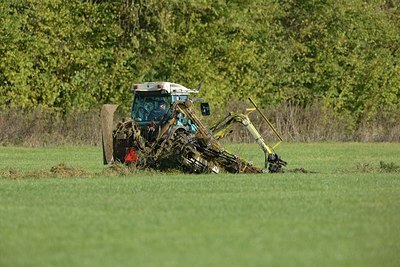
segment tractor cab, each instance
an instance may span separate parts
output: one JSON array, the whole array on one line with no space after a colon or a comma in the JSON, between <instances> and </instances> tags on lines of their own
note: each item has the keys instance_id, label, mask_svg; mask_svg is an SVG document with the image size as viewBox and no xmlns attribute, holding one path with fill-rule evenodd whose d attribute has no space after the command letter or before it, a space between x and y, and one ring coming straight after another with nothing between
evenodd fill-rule
<instances>
[{"instance_id":1,"label":"tractor cab","mask_svg":"<svg viewBox=\"0 0 400 267\"><path fill-rule=\"evenodd\" d=\"M183 101L189 99L189 94L195 94L199 92L196 90L190 89L178 84L167 82L148 82L141 84L134 84L132 89L134 96L131 112L131 118L141 126L146 125L151 122L154 122L158 124L162 121L165 121L169 119L171 115L171 110L172 106L175 101Z\"/></svg>"}]
</instances>

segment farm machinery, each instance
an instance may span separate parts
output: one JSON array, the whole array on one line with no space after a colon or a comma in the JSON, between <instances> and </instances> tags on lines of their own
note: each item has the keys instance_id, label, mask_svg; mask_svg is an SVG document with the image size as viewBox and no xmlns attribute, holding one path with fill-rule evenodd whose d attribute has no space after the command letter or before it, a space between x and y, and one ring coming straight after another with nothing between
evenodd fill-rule
<instances>
[{"instance_id":1,"label":"farm machinery","mask_svg":"<svg viewBox=\"0 0 400 267\"><path fill-rule=\"evenodd\" d=\"M274 151L275 147L281 142L282 138L251 98L249 99L254 108L247 109L245 114L230 113L214 126L208 129L195 111L196 106L200 107L201 117L210 115L210 105L201 98L191 98L191 96L198 93L199 89L190 89L176 83L164 82L148 82L133 85L132 89L134 96L130 117L119 122L113 127L114 114L118 106L109 104L103 105L101 112L102 142L103 148L103 163L108 164L116 162L133 165L137 168L147 168L159 170L178 169L188 173L218 173L222 171L233 173L247 173L282 172L286 163ZM251 134L264 153L265 157L264 166L260 167L254 165L250 162L226 150L219 141L232 131L232 126L238 123L243 125ZM275 145L269 146L247 116L253 111L257 111L272 130L279 140Z\"/></svg>"}]
</instances>

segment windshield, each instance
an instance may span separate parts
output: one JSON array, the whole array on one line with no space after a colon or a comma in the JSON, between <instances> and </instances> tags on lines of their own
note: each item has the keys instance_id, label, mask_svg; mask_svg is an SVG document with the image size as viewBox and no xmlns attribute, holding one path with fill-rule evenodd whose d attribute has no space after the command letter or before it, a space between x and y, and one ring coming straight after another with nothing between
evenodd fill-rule
<instances>
[{"instance_id":1,"label":"windshield","mask_svg":"<svg viewBox=\"0 0 400 267\"><path fill-rule=\"evenodd\" d=\"M169 116L168 111L170 107L170 96L166 95L166 96L159 95L155 96L152 96L136 94L134 100L131 114L131 118L138 122L148 122L152 120L159 121Z\"/></svg>"}]
</instances>

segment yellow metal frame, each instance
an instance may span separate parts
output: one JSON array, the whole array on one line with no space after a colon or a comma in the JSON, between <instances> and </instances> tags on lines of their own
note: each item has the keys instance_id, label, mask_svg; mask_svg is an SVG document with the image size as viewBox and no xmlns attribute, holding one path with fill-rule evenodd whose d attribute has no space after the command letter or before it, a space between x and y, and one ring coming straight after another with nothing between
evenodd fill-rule
<instances>
[{"instance_id":1,"label":"yellow metal frame","mask_svg":"<svg viewBox=\"0 0 400 267\"><path fill-rule=\"evenodd\" d=\"M249 101L251 102L254 107L255 108L247 109L246 112L246 116L255 110L257 110L264 120L272 130L275 134L279 140L279 141L272 146L272 149L274 149L280 145L283 141L283 139L282 137L276 129L268 119L262 112L258 107L256 103L249 97Z\"/></svg>"},{"instance_id":2,"label":"yellow metal frame","mask_svg":"<svg viewBox=\"0 0 400 267\"><path fill-rule=\"evenodd\" d=\"M265 155L265 168L267 168L270 155L275 155L274 150L283 140L283 138L272 124L266 117L251 98L248 98L254 107L255 108L247 108L245 114L239 114L231 112L224 118L211 128L214 137L218 139L223 138L229 134L232 127L234 123L239 123L243 125L251 134L255 140L257 144L259 144L263 151ZM254 126L250 119L249 119L248 115L256 110L261 115L263 119L268 125L272 130L279 140L271 147L267 144L259 132Z\"/></svg>"}]
</instances>

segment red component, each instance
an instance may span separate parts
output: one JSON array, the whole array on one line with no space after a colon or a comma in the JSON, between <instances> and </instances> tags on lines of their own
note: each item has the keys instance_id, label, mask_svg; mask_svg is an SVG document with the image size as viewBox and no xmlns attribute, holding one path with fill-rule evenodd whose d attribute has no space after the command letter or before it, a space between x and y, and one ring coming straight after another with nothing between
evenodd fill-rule
<instances>
[{"instance_id":1,"label":"red component","mask_svg":"<svg viewBox=\"0 0 400 267\"><path fill-rule=\"evenodd\" d=\"M136 90L139 88L138 84L134 84L133 89Z\"/></svg>"},{"instance_id":2,"label":"red component","mask_svg":"<svg viewBox=\"0 0 400 267\"><path fill-rule=\"evenodd\" d=\"M127 152L124 159L125 159L125 163L128 163L137 162L139 158L138 157L135 150L131 147Z\"/></svg>"}]
</instances>

